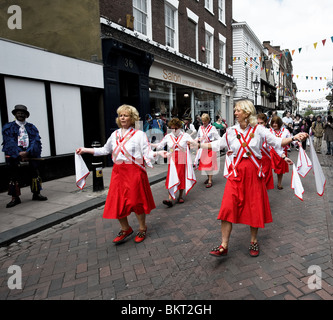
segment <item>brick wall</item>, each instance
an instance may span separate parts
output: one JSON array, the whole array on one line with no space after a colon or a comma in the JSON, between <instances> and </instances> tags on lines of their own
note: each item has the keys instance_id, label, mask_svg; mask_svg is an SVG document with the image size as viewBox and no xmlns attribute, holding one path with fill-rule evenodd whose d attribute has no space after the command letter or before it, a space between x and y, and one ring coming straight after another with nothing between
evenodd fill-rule
<instances>
[{"instance_id":1,"label":"brick wall","mask_svg":"<svg viewBox=\"0 0 333 320\"><path fill-rule=\"evenodd\" d=\"M214 67L219 69L219 33L223 35L227 40L226 49L226 72L231 75L233 71L228 69L228 64L232 64L232 29L231 25L232 15L232 0L226 0L226 25L222 24L218 19L218 0L214 0L214 15L204 8L204 1L188 0L181 0L179 3L178 13L179 29L179 52L196 59L195 45L196 45L194 24L188 19L186 7L199 16L198 29L199 62L205 62L205 52L201 50L201 46L205 46L205 30L204 23L207 23L214 28ZM100 0L100 5L101 15L109 18L113 21L123 26L126 26L126 14L133 14L132 4L132 0L115 0L111 1L105 0ZM164 45L165 43L165 31L164 0L152 0L152 10L153 40Z\"/></svg>"}]
</instances>

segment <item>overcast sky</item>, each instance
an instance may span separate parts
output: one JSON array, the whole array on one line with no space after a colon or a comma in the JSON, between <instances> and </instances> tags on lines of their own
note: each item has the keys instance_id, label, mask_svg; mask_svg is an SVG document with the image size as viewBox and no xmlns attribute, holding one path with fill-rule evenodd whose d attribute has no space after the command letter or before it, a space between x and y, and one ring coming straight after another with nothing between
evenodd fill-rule
<instances>
[{"instance_id":1,"label":"overcast sky","mask_svg":"<svg viewBox=\"0 0 333 320\"><path fill-rule=\"evenodd\" d=\"M333 0L233 0L233 19L239 22L245 21L257 36L261 42L270 40L272 45L279 46L283 49L295 50L293 57L293 72L294 76L293 81L297 84L298 90L312 90L309 92L299 92L297 95L298 99L305 100L314 100L326 97L329 92L326 85L328 81L332 79L333 55L333 43L331 39L333 36ZM309 79L317 77L317 80L306 80L307 75ZM318 43L316 49L313 47L316 42ZM321 41L326 39L325 46ZM324 105L329 103L324 99ZM299 48L303 49L299 54ZM320 81L320 77L324 78ZM328 80L324 80L325 76Z\"/></svg>"}]
</instances>

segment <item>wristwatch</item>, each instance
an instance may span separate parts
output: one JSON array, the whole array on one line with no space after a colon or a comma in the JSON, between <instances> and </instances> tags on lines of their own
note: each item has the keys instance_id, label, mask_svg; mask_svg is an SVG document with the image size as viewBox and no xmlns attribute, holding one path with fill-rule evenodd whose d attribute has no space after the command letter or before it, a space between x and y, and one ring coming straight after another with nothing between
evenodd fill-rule
<instances>
[{"instance_id":1,"label":"wristwatch","mask_svg":"<svg viewBox=\"0 0 333 320\"><path fill-rule=\"evenodd\" d=\"M281 157L284 161L287 156L285 155L284 155L284 158L282 155Z\"/></svg>"}]
</instances>

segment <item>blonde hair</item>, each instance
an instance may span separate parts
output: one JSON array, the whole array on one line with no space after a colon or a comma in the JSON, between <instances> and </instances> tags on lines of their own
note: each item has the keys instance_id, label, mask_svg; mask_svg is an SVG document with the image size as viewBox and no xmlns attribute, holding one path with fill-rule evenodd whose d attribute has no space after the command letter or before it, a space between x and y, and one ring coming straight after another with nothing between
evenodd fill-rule
<instances>
[{"instance_id":1,"label":"blonde hair","mask_svg":"<svg viewBox=\"0 0 333 320\"><path fill-rule=\"evenodd\" d=\"M202 120L206 120L206 121L210 122L210 117L207 113L203 113L201 117Z\"/></svg>"},{"instance_id":2,"label":"blonde hair","mask_svg":"<svg viewBox=\"0 0 333 320\"><path fill-rule=\"evenodd\" d=\"M130 115L131 121L131 126L134 127L135 127L135 123L140 120L139 112L138 112L136 108L130 105L129 105L123 104L125 105L121 105L117 110L118 117L116 118L116 122L119 128L122 128L119 118L119 116L122 112L126 112Z\"/></svg>"},{"instance_id":3,"label":"blonde hair","mask_svg":"<svg viewBox=\"0 0 333 320\"><path fill-rule=\"evenodd\" d=\"M242 100L240 100L235 103L235 107L234 110L236 107L240 107L240 108L247 116L247 118L246 119L249 124L254 127L256 124L257 126L257 121L256 110L253 104L250 100L244 99Z\"/></svg>"}]
</instances>

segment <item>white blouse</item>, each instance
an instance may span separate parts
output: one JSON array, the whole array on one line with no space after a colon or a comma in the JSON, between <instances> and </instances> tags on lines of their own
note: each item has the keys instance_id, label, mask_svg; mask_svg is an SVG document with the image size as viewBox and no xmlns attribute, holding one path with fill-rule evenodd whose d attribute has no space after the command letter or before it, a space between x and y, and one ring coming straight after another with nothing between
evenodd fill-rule
<instances>
[{"instance_id":1,"label":"white blouse","mask_svg":"<svg viewBox=\"0 0 333 320\"><path fill-rule=\"evenodd\" d=\"M218 132L217 131L216 127L210 124L205 128L202 126L199 127L197 137L202 143L208 143L216 140L220 140L221 138Z\"/></svg>"},{"instance_id":2,"label":"white blouse","mask_svg":"<svg viewBox=\"0 0 333 320\"><path fill-rule=\"evenodd\" d=\"M175 151L179 151L180 149L185 152L186 152L187 148L187 142L190 141L194 141L191 136L187 133L182 132L176 137L172 131L171 133L167 134L160 142L157 147L157 150L162 150L167 144L168 150L171 153Z\"/></svg>"},{"instance_id":3,"label":"white blouse","mask_svg":"<svg viewBox=\"0 0 333 320\"><path fill-rule=\"evenodd\" d=\"M250 125L244 130L241 129L239 123L227 129L227 132L223 135L221 139L216 141L211 142L212 150L215 151L226 148L233 151L233 155L236 156L241 146L240 140L237 137L236 129L240 133L242 133L244 137L252 127ZM277 137L268 130L262 126L258 125L255 131L254 136L250 141L249 146L253 153L258 159L262 159L261 148L265 139L268 145L274 148L281 148L282 139ZM245 152L243 157L248 157Z\"/></svg>"},{"instance_id":4,"label":"white blouse","mask_svg":"<svg viewBox=\"0 0 333 320\"><path fill-rule=\"evenodd\" d=\"M138 162L143 163L143 158L148 164L150 161L155 159L155 152L153 152L149 143L146 135L143 131L137 130L133 136L130 135L133 133L134 128L129 128L122 137L121 133L121 128L112 133L110 137L104 146L99 148L94 148L94 156L102 156L110 154L114 152L113 157L113 162L131 162L130 157L134 157ZM121 149L126 152L121 152L120 149ZM124 138L123 142L120 141ZM124 153L127 155L125 157Z\"/></svg>"},{"instance_id":5,"label":"white blouse","mask_svg":"<svg viewBox=\"0 0 333 320\"><path fill-rule=\"evenodd\" d=\"M278 136L282 138L287 138L291 137L291 135L288 129L282 127L281 130L277 131L271 128L270 131L273 135ZM276 152L279 156L283 156L282 155L285 151L285 147L281 147L281 146L277 148L274 148Z\"/></svg>"}]
</instances>

